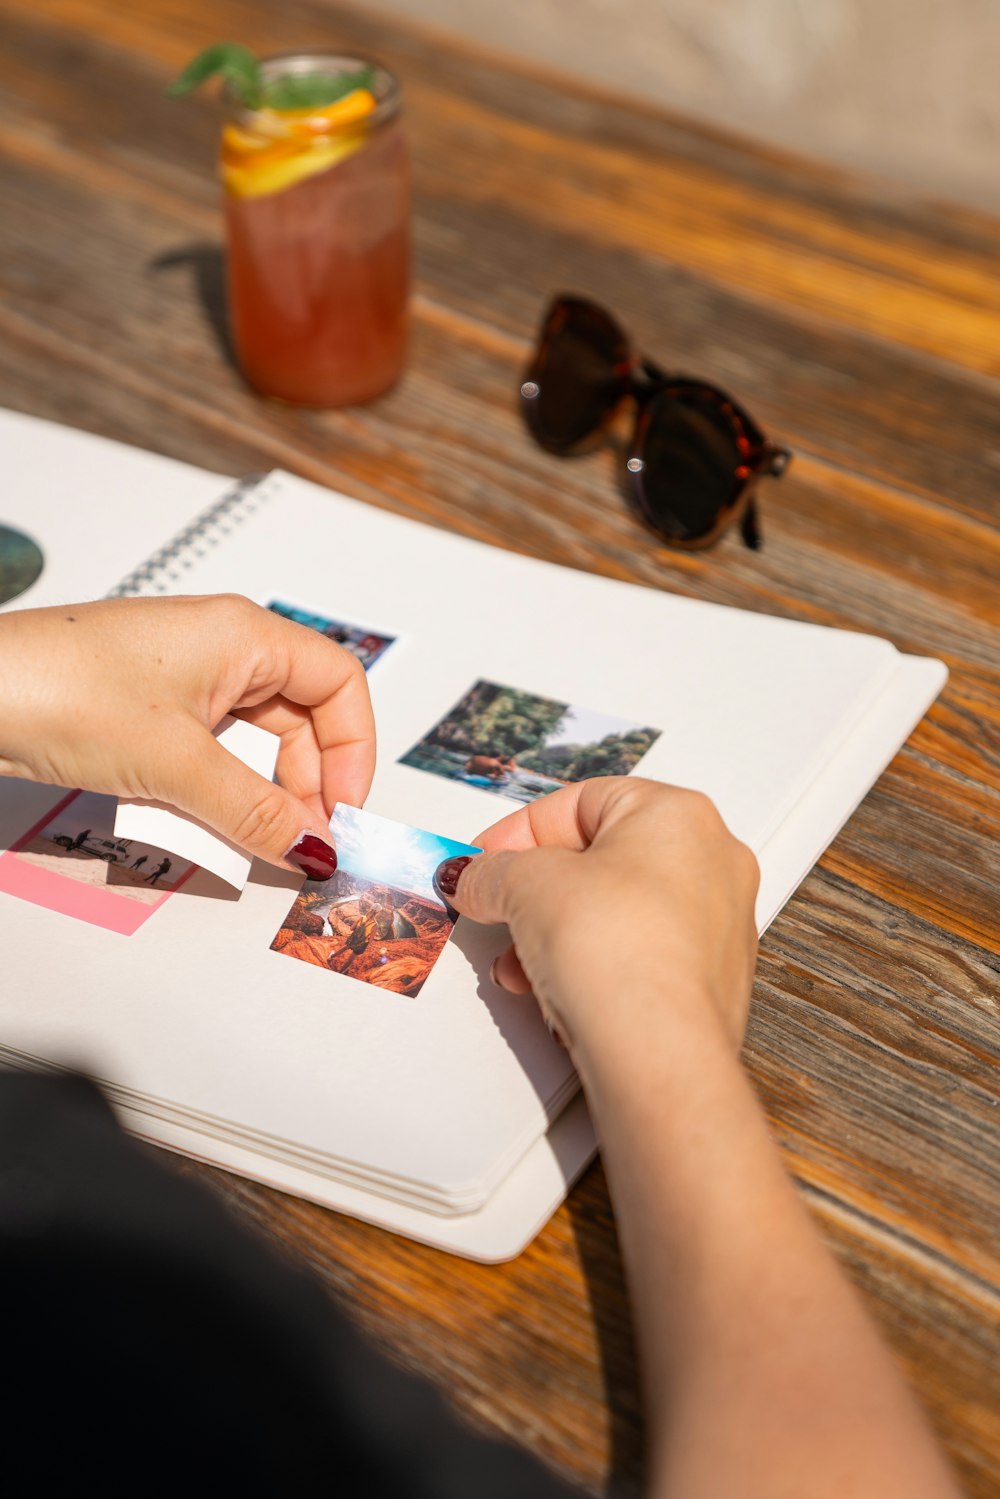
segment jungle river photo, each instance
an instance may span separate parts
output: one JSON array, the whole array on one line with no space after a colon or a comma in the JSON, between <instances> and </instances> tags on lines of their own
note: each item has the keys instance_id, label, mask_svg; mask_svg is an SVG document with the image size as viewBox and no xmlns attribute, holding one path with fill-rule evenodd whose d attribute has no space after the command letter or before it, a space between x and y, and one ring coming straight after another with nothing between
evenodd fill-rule
<instances>
[{"instance_id":1,"label":"jungle river photo","mask_svg":"<svg viewBox=\"0 0 1000 1499\"><path fill-rule=\"evenodd\" d=\"M596 776L629 774L660 735L661 731L491 682L478 680L448 714L399 760L401 764L489 790L524 804L569 783Z\"/></svg>"}]
</instances>

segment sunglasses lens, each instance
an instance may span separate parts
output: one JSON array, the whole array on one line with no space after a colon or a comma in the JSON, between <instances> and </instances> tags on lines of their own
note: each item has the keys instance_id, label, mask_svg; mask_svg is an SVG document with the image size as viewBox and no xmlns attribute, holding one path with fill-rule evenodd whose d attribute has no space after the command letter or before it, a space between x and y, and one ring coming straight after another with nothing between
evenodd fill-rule
<instances>
[{"instance_id":1,"label":"sunglasses lens","mask_svg":"<svg viewBox=\"0 0 1000 1499\"><path fill-rule=\"evenodd\" d=\"M623 366L627 363L628 351L623 335L613 322L597 308L583 302L569 301L557 305L547 319L538 353L522 392L537 389L528 406L529 420L539 440L557 451L572 448L599 428L620 399L624 386Z\"/></svg>"},{"instance_id":2,"label":"sunglasses lens","mask_svg":"<svg viewBox=\"0 0 1000 1499\"><path fill-rule=\"evenodd\" d=\"M742 481L737 470L743 462L734 430L718 400L708 392L667 390L653 398L644 414L639 449L641 465L634 488L641 508L651 526L672 540L693 541L712 533L722 513L735 501Z\"/></svg>"}]
</instances>

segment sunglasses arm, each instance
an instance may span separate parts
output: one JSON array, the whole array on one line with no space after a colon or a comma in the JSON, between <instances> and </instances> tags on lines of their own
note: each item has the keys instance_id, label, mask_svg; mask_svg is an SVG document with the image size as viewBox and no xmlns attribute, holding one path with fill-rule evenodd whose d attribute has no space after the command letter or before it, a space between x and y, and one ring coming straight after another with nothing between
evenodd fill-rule
<instances>
[{"instance_id":1,"label":"sunglasses arm","mask_svg":"<svg viewBox=\"0 0 1000 1499\"><path fill-rule=\"evenodd\" d=\"M786 470L793 456L789 450L766 442L755 467L755 472L758 476L766 474L779 478ZM756 551L760 549L762 542L759 513L756 503L755 496L751 493L740 520L740 534L745 545L750 549Z\"/></svg>"},{"instance_id":2,"label":"sunglasses arm","mask_svg":"<svg viewBox=\"0 0 1000 1499\"><path fill-rule=\"evenodd\" d=\"M740 519L740 535L745 545L751 550L756 551L760 549L762 542L758 509L754 498L752 494Z\"/></svg>"}]
</instances>

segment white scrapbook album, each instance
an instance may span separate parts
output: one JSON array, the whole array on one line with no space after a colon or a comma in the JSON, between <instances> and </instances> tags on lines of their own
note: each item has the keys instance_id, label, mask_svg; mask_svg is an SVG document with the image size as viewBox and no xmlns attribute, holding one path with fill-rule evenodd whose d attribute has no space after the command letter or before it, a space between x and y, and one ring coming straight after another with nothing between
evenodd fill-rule
<instances>
[{"instance_id":1,"label":"white scrapbook album","mask_svg":"<svg viewBox=\"0 0 1000 1499\"><path fill-rule=\"evenodd\" d=\"M342 863L334 880L319 890L257 863L241 896L167 849L116 835L113 798L0 780L0 923L8 956L0 1005L0 1059L15 1067L83 1066L103 1084L127 1127L145 1138L460 1254L491 1261L517 1254L550 1216L597 1149L569 1057L551 1039L532 1002L499 992L487 977L503 933L445 919L428 872L512 809L586 774L632 773L705 790L761 861L758 925L765 929L940 692L947 673L939 661L904 657L886 640L710 605L524 558L392 515L281 472L240 483L51 425L0 412L7 482L0 523L27 531L45 562L36 580L7 609L117 594L240 592L345 644L366 668L380 737L376 779L362 815L346 810L335 830Z\"/></svg>"}]
</instances>

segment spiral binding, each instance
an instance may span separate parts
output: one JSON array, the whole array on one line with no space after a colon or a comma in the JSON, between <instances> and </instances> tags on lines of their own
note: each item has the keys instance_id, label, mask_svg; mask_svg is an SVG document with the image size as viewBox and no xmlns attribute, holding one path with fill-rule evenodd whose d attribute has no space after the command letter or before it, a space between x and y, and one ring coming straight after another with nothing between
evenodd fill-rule
<instances>
[{"instance_id":1,"label":"spiral binding","mask_svg":"<svg viewBox=\"0 0 1000 1499\"><path fill-rule=\"evenodd\" d=\"M183 574L212 548L220 545L233 528L255 513L269 496L265 475L257 474L240 479L213 505L127 576L107 594L108 599L170 593L173 585L183 581Z\"/></svg>"}]
</instances>

